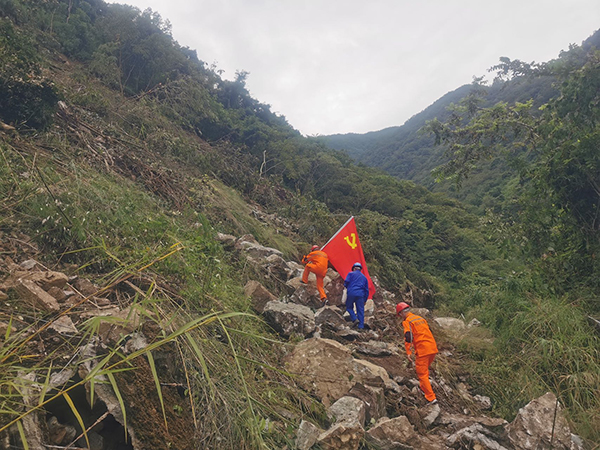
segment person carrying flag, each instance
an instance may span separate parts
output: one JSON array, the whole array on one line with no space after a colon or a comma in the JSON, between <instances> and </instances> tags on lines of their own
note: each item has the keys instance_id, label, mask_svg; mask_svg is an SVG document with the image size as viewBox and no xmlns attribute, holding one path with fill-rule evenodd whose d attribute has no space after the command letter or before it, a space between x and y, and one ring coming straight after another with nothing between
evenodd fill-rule
<instances>
[{"instance_id":1,"label":"person carrying flag","mask_svg":"<svg viewBox=\"0 0 600 450\"><path fill-rule=\"evenodd\" d=\"M438 352L437 345L426 320L410 311L410 305L404 302L401 302L396 305L396 314L402 318L402 322L405 340L405 347L409 361L413 361L410 347L414 348L415 361L414 359L416 373L420 383L420 387L424 394L427 401L431 404L437 403L436 396L432 389L429 378L429 368L435 357Z\"/></svg>"},{"instance_id":2,"label":"person carrying flag","mask_svg":"<svg viewBox=\"0 0 600 450\"><path fill-rule=\"evenodd\" d=\"M353 264L351 273L349 272L344 282L344 286L347 290L346 309L355 325L357 324L359 329L364 329L364 314L365 302L367 301L369 293L369 286L367 278L362 272L362 265L359 261ZM356 306L356 314L354 310Z\"/></svg>"},{"instance_id":3,"label":"person carrying flag","mask_svg":"<svg viewBox=\"0 0 600 450\"><path fill-rule=\"evenodd\" d=\"M323 251L322 251L318 245L313 245L310 253L302 257L302 262L305 266L302 278L302 283L307 284L310 271L316 275L316 287L319 292L321 301L325 304L327 303L327 297L324 288L324 278L326 275L328 267L328 255Z\"/></svg>"}]
</instances>

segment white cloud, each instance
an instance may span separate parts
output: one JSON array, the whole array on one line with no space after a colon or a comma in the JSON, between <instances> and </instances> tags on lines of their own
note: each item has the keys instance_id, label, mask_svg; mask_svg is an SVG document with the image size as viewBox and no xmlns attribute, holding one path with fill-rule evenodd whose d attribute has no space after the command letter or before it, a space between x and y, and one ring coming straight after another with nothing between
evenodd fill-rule
<instances>
[{"instance_id":1,"label":"white cloud","mask_svg":"<svg viewBox=\"0 0 600 450\"><path fill-rule=\"evenodd\" d=\"M481 75L502 56L540 62L554 58L571 43L579 44L596 30L600 21L600 2L596 0L505 0L501 2L466 0L374 0L370 1L346 0L133 0L128 3L143 9L150 7L172 22L174 36L180 44L197 50L199 58L209 63L216 62L226 78L232 79L236 70L248 70L247 87L255 98L272 106L272 110L284 115L293 126L305 134L361 133L401 124L441 96Z\"/></svg>"}]
</instances>

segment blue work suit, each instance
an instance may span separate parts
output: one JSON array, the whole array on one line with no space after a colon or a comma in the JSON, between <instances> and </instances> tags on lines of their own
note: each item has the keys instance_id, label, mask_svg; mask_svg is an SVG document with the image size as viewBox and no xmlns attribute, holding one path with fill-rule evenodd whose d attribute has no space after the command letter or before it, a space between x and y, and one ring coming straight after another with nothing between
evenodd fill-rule
<instances>
[{"instance_id":1,"label":"blue work suit","mask_svg":"<svg viewBox=\"0 0 600 450\"><path fill-rule=\"evenodd\" d=\"M353 322L358 319L358 329L364 329L364 311L365 303L368 298L369 290L368 281L365 275L359 270L349 272L344 282L344 286L347 290L346 308ZM356 314L354 310L356 307Z\"/></svg>"}]
</instances>

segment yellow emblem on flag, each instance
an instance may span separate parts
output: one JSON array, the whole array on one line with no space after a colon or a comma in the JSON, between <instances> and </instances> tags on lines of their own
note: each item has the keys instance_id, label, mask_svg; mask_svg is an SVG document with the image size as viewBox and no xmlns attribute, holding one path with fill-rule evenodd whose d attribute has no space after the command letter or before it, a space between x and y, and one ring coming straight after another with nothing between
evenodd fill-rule
<instances>
[{"instance_id":1,"label":"yellow emblem on flag","mask_svg":"<svg viewBox=\"0 0 600 450\"><path fill-rule=\"evenodd\" d=\"M349 236L344 237L344 239L349 246L353 249L355 249L357 246L355 233L351 233L350 235L351 239L350 240Z\"/></svg>"}]
</instances>

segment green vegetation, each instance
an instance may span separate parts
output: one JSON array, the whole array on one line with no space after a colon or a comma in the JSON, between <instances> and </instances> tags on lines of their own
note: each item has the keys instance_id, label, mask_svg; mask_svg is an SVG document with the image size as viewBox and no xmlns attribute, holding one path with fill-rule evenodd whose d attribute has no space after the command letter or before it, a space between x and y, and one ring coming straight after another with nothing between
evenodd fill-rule
<instances>
[{"instance_id":1,"label":"green vegetation","mask_svg":"<svg viewBox=\"0 0 600 450\"><path fill-rule=\"evenodd\" d=\"M519 183L506 188L511 195L506 202L497 205L497 213L490 214L488 223L494 229L496 238L506 249L522 256L529 266L528 270L509 278L492 290L477 293L478 300L465 300L462 306L478 305L485 321L499 336L498 350L494 358L485 359L479 369L485 378L507 380L491 392L503 414L544 389L557 393L570 410L571 418L581 424L581 433L599 440L600 406L597 393L600 386L600 338L588 324L586 315L600 312L597 296L599 267L596 256L600 248L598 221L600 170L597 148L600 141L600 52L592 48L573 47L556 61L533 66L504 58L496 68L501 77L535 77L553 75L560 83L560 95L538 108L533 107L533 102L499 103L489 108L481 108L477 89L454 109L452 118L445 123L435 120L427 123L437 142L445 145L448 162L436 170L438 177L451 179L459 185L482 161L492 158L503 159L519 178Z\"/></svg>"},{"instance_id":2,"label":"green vegetation","mask_svg":"<svg viewBox=\"0 0 600 450\"><path fill-rule=\"evenodd\" d=\"M585 312L597 309L597 223L598 63L592 53L574 50L565 57L571 64L539 68L544 81L508 92L499 83L488 89L488 104L495 94L505 102L484 110L474 97L459 105L464 89L448 99L457 103L448 123L432 122L431 128L453 149L440 175L480 180L492 172L499 175L476 191L461 190L481 209L474 210L447 196L351 161L350 156L303 137L268 106L252 98L244 85L248 72L238 72L235 81L222 80L216 67L208 67L194 52L172 40L169 25L156 13L99 1L44 1L0 0L0 120L17 128L17 132L0 134L0 233L26 232L41 247L49 264L57 261L107 288L122 289L124 281L137 280L129 305L162 329L153 342L152 353L121 355L117 343L98 356L99 368L82 382L90 381L101 372L124 396L132 374L148 372L156 410L172 424L183 416L204 412L195 427L206 448L283 448L292 438L297 424L281 411L325 422L324 412L298 391L289 376L277 370L282 346L262 321L250 314L242 286L256 276L255 269L224 250L214 237L217 231L238 236L251 232L262 244L281 249L288 259L298 258L313 243L323 243L351 215L356 216L370 271L393 293L410 284L430 293L435 304L446 311L478 317L498 335L495 348L482 347L473 352L482 363L474 369L495 400L497 413L507 416L546 388L559 394L580 434L598 441L598 340L585 322ZM10 336L10 328L0 352L2 427L32 408L22 404L14 380L25 369L45 380L61 354L70 354L80 344L64 339L53 352L34 358L29 335ZM414 180L421 180L441 161L432 136L411 134ZM186 381L186 399L168 400L158 381L167 376L156 361L163 351L182 359L179 377ZM562 96L548 102L555 77L560 77ZM99 332L101 319L88 322L86 341ZM26 318L33 333L41 333L42 317ZM506 71L533 69L504 60ZM543 87L543 96L528 103L534 86ZM259 219L257 209L281 220L273 223ZM495 151L515 158L483 160ZM419 150L419 139L429 139L430 152ZM6 320L18 320L19 308L4 314ZM283 287L273 280L268 287L278 295ZM397 131L383 130L384 141ZM434 109L442 112L447 102L439 102ZM70 392L70 385L52 395Z\"/></svg>"}]
</instances>

